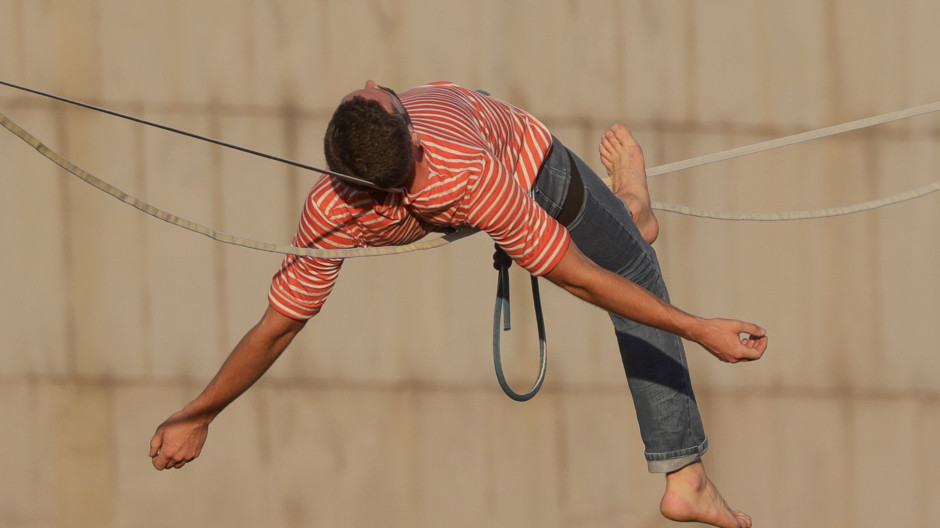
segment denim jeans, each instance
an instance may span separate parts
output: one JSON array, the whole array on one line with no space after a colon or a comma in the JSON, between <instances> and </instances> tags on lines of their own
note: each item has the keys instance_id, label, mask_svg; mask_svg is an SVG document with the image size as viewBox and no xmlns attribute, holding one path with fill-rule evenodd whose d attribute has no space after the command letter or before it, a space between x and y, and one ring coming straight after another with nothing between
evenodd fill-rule
<instances>
[{"instance_id":1,"label":"denim jeans","mask_svg":"<svg viewBox=\"0 0 940 528\"><path fill-rule=\"evenodd\" d=\"M618 343L624 368L633 399L650 473L665 473L673 471L698 460L707 448L707 440L693 391L682 341L675 335L610 313ZM578 214L567 227L576 246L595 263L639 285L668 302L669 298L654 248L643 240L628 208L584 162L553 137L552 151L543 163L532 191L535 201L552 216L557 217L567 196L571 180L569 154L573 158L584 186L584 202Z\"/></svg>"}]
</instances>

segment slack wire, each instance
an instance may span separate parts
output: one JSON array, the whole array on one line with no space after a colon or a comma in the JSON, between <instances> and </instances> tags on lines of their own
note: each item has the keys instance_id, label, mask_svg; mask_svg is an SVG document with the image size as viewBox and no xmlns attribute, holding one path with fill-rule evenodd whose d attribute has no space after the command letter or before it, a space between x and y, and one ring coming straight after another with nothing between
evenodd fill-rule
<instances>
[{"instance_id":1,"label":"slack wire","mask_svg":"<svg viewBox=\"0 0 940 528\"><path fill-rule=\"evenodd\" d=\"M62 168L102 191L154 217L225 243L266 251L312 257L329 258L348 258L395 254L437 248L474 234L476 229L464 228L435 238L423 239L409 245L331 250L287 246L235 237L177 216L127 194L84 170L46 146L28 132L0 114L0 124ZM736 148L648 169L648 177L686 169L778 148L897 120L940 111L940 101L933 103L810 131L752 145ZM745 220L754 221L811 219L857 213L906 201L940 191L940 180L921 188L864 203L827 209L770 213L753 213L704 210L680 205L653 202L653 208L697 217L727 220ZM0 84L45 97L236 150L338 178L356 184L376 188L371 182L214 139L121 113L0 80ZM387 192L403 192L399 189L380 189Z\"/></svg>"},{"instance_id":2,"label":"slack wire","mask_svg":"<svg viewBox=\"0 0 940 528\"><path fill-rule=\"evenodd\" d=\"M152 127L249 154L290 165L322 174L332 176L351 183L381 190L399 192L398 190L383 189L366 180L299 162L289 159L205 136L119 112L31 88L0 80L0 84L12 88L90 110L102 113Z\"/></svg>"}]
</instances>

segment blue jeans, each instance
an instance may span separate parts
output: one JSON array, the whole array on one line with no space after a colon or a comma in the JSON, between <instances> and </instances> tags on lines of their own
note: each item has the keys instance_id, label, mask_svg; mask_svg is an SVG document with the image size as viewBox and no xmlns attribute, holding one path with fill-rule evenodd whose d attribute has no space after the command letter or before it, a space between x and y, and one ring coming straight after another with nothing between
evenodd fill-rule
<instances>
[{"instance_id":1,"label":"blue jeans","mask_svg":"<svg viewBox=\"0 0 940 528\"><path fill-rule=\"evenodd\" d=\"M693 391L682 340L675 335L610 313L628 383L632 394L650 473L665 473L674 471L698 460L707 449L708 444ZM553 138L552 151L543 163L532 191L535 201L550 214L557 217L567 196L571 180L570 159L574 160L584 186L584 201L577 216L566 226L578 248L597 264L639 285L668 302L669 297L654 249L643 240L627 207L582 160Z\"/></svg>"}]
</instances>

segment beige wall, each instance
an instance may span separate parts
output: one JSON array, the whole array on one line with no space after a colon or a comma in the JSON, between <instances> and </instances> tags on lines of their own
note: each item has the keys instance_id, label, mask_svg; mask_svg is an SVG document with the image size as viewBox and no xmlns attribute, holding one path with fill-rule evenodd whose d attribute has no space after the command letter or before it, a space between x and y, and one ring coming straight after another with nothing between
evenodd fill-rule
<instances>
[{"instance_id":1,"label":"beige wall","mask_svg":"<svg viewBox=\"0 0 940 528\"><path fill-rule=\"evenodd\" d=\"M74 179L4 130L0 135L0 413L0 526L11 528L197 526L577 527L669 526L657 512L662 477L648 475L607 316L543 286L551 353L547 385L533 401L519 405L502 395L492 373L489 344L494 285L490 243L483 235L434 251L348 262L332 300L270 374L215 421L203 457L182 471L157 473L146 456L152 431L168 414L196 395L241 335L260 317L279 256L226 246L151 219ZM651 166L940 99L940 74L935 70L940 4L931 0L712 1L406 0L288 2L209 0L155 2L0 0L0 78L319 165L321 132L338 98L370 77L398 89L442 78L484 89L531 110L597 167L595 141L610 123L625 122L644 146ZM814 524L837 527L940 525L937 437L940 433L940 243L940 195L900 205L842 218L784 223L733 223L661 214L663 233L657 244L676 304L698 314L752 319L769 328L771 347L762 362L728 367L689 344L694 380L713 448L705 461L732 505L748 510L761 528ZM84 168L166 209L227 232L282 243L290 240L301 200L316 175L2 88L0 111ZM725 210L776 211L852 204L921 186L937 180L940 117L928 116L650 180L654 199ZM507 339L507 368L520 387L534 375L536 360L523 276L517 275L514 331Z\"/></svg>"}]
</instances>

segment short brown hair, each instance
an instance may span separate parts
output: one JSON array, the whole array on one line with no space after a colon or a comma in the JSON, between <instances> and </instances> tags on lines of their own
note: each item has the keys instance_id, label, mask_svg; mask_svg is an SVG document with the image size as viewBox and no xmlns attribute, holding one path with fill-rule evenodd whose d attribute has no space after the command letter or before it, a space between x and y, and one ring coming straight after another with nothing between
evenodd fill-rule
<instances>
[{"instance_id":1,"label":"short brown hair","mask_svg":"<svg viewBox=\"0 0 940 528\"><path fill-rule=\"evenodd\" d=\"M407 117L396 112L390 112L377 101L357 96L339 105L334 113L325 133L324 142L325 158L331 170L369 181L381 188L393 189L404 186L414 170L413 147Z\"/></svg>"}]
</instances>

